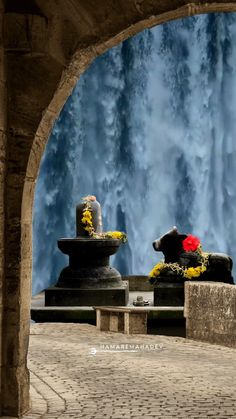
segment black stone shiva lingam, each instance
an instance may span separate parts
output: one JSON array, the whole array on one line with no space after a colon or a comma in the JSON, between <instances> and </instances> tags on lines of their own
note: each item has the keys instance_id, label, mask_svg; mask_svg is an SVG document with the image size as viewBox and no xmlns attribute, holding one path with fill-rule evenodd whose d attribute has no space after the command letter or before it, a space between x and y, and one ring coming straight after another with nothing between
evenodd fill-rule
<instances>
[{"instance_id":1,"label":"black stone shiva lingam","mask_svg":"<svg viewBox=\"0 0 236 419\"><path fill-rule=\"evenodd\" d=\"M69 255L69 266L65 267L61 272L56 286L50 288L45 291L45 306L95 306L108 305L112 306L121 305L127 305L128 301L128 282L122 281L120 273L109 265L109 257L117 252L121 244L121 240L113 237L106 236L106 233L102 233L102 216L100 204L96 201L96 197L92 196L87 196L76 208L76 222L77 238L63 238L58 240L58 247L64 254Z\"/></svg>"}]
</instances>

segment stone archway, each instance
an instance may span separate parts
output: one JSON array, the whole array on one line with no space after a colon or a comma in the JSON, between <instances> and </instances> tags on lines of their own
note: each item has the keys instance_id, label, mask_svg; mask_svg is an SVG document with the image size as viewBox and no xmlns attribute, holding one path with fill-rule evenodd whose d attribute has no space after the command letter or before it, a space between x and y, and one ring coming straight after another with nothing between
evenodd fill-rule
<instances>
[{"instance_id":1,"label":"stone archway","mask_svg":"<svg viewBox=\"0 0 236 419\"><path fill-rule=\"evenodd\" d=\"M236 0L229 2L216 0L205 3L194 2L190 3L184 0L108 0L93 0L89 2L82 0L53 0L47 3L42 0L23 1L11 0L0 0L0 22L3 28L0 46L0 195L0 248L1 314L0 318L2 347L1 358L1 398L0 415L19 416L29 408L29 378L26 361L28 346L31 288L32 238L32 208L35 184L43 151L53 125L61 109L76 83L79 77L95 57L129 37L142 30L170 20L202 13L236 11Z\"/></svg>"}]
</instances>

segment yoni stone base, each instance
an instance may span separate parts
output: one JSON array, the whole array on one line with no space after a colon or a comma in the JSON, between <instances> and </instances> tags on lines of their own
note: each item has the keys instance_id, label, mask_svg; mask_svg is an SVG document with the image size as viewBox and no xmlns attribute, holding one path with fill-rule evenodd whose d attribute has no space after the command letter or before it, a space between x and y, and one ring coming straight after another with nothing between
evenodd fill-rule
<instances>
[{"instance_id":1,"label":"yoni stone base","mask_svg":"<svg viewBox=\"0 0 236 419\"><path fill-rule=\"evenodd\" d=\"M184 306L184 283L182 282L175 282L177 283L171 282L157 282L159 283L154 286L154 306Z\"/></svg>"},{"instance_id":2,"label":"yoni stone base","mask_svg":"<svg viewBox=\"0 0 236 419\"><path fill-rule=\"evenodd\" d=\"M45 290L45 306L102 306L106 305L113 306L126 306L128 303L129 294L129 290L128 283L124 281L123 286L119 287L103 288L89 288L87 289L73 288L51 287Z\"/></svg>"}]
</instances>

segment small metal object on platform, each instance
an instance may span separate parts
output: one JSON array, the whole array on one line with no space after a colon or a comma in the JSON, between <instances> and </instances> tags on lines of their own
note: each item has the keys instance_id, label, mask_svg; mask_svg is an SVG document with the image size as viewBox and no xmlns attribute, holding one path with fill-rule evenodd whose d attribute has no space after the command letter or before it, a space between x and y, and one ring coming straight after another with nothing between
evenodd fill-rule
<instances>
[{"instance_id":1,"label":"small metal object on platform","mask_svg":"<svg viewBox=\"0 0 236 419\"><path fill-rule=\"evenodd\" d=\"M96 311L92 308L94 304L90 306L57 306L45 307L44 292L32 297L31 317L36 322L64 322L83 323L96 324ZM125 307L121 304L117 307L129 308L138 311L148 310L148 321L158 323L167 320L172 323L183 319L183 306L169 306L168 304L161 306L153 306L153 292L135 292L131 291L129 294L129 305ZM150 301L150 306L133 306L133 300L136 300L141 293L144 300ZM103 304L99 305L103 307Z\"/></svg>"},{"instance_id":2,"label":"small metal object on platform","mask_svg":"<svg viewBox=\"0 0 236 419\"><path fill-rule=\"evenodd\" d=\"M149 306L149 304L150 304L148 300L144 300L143 297L144 296L137 296L137 299L135 300L133 300L133 305L136 306Z\"/></svg>"}]
</instances>

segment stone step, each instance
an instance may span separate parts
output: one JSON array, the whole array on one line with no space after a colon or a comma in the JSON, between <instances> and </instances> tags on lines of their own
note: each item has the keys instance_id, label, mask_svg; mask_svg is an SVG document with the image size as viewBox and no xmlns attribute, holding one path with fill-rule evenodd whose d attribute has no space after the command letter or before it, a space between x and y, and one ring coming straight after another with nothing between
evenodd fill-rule
<instances>
[{"instance_id":1,"label":"stone step","mask_svg":"<svg viewBox=\"0 0 236 419\"><path fill-rule=\"evenodd\" d=\"M31 315L32 320L36 322L74 322L95 324L96 320L96 313L92 306L59 306L45 307L44 291L32 298ZM153 306L153 292L144 292L136 291L129 293L129 300L128 305L123 307L124 309L141 310L148 310L148 320L156 322L156 320L166 319L179 320L183 319L183 306ZM133 307L133 300L136 300L138 295L142 295L145 300L150 300L150 305L142 307Z\"/></svg>"}]
</instances>

